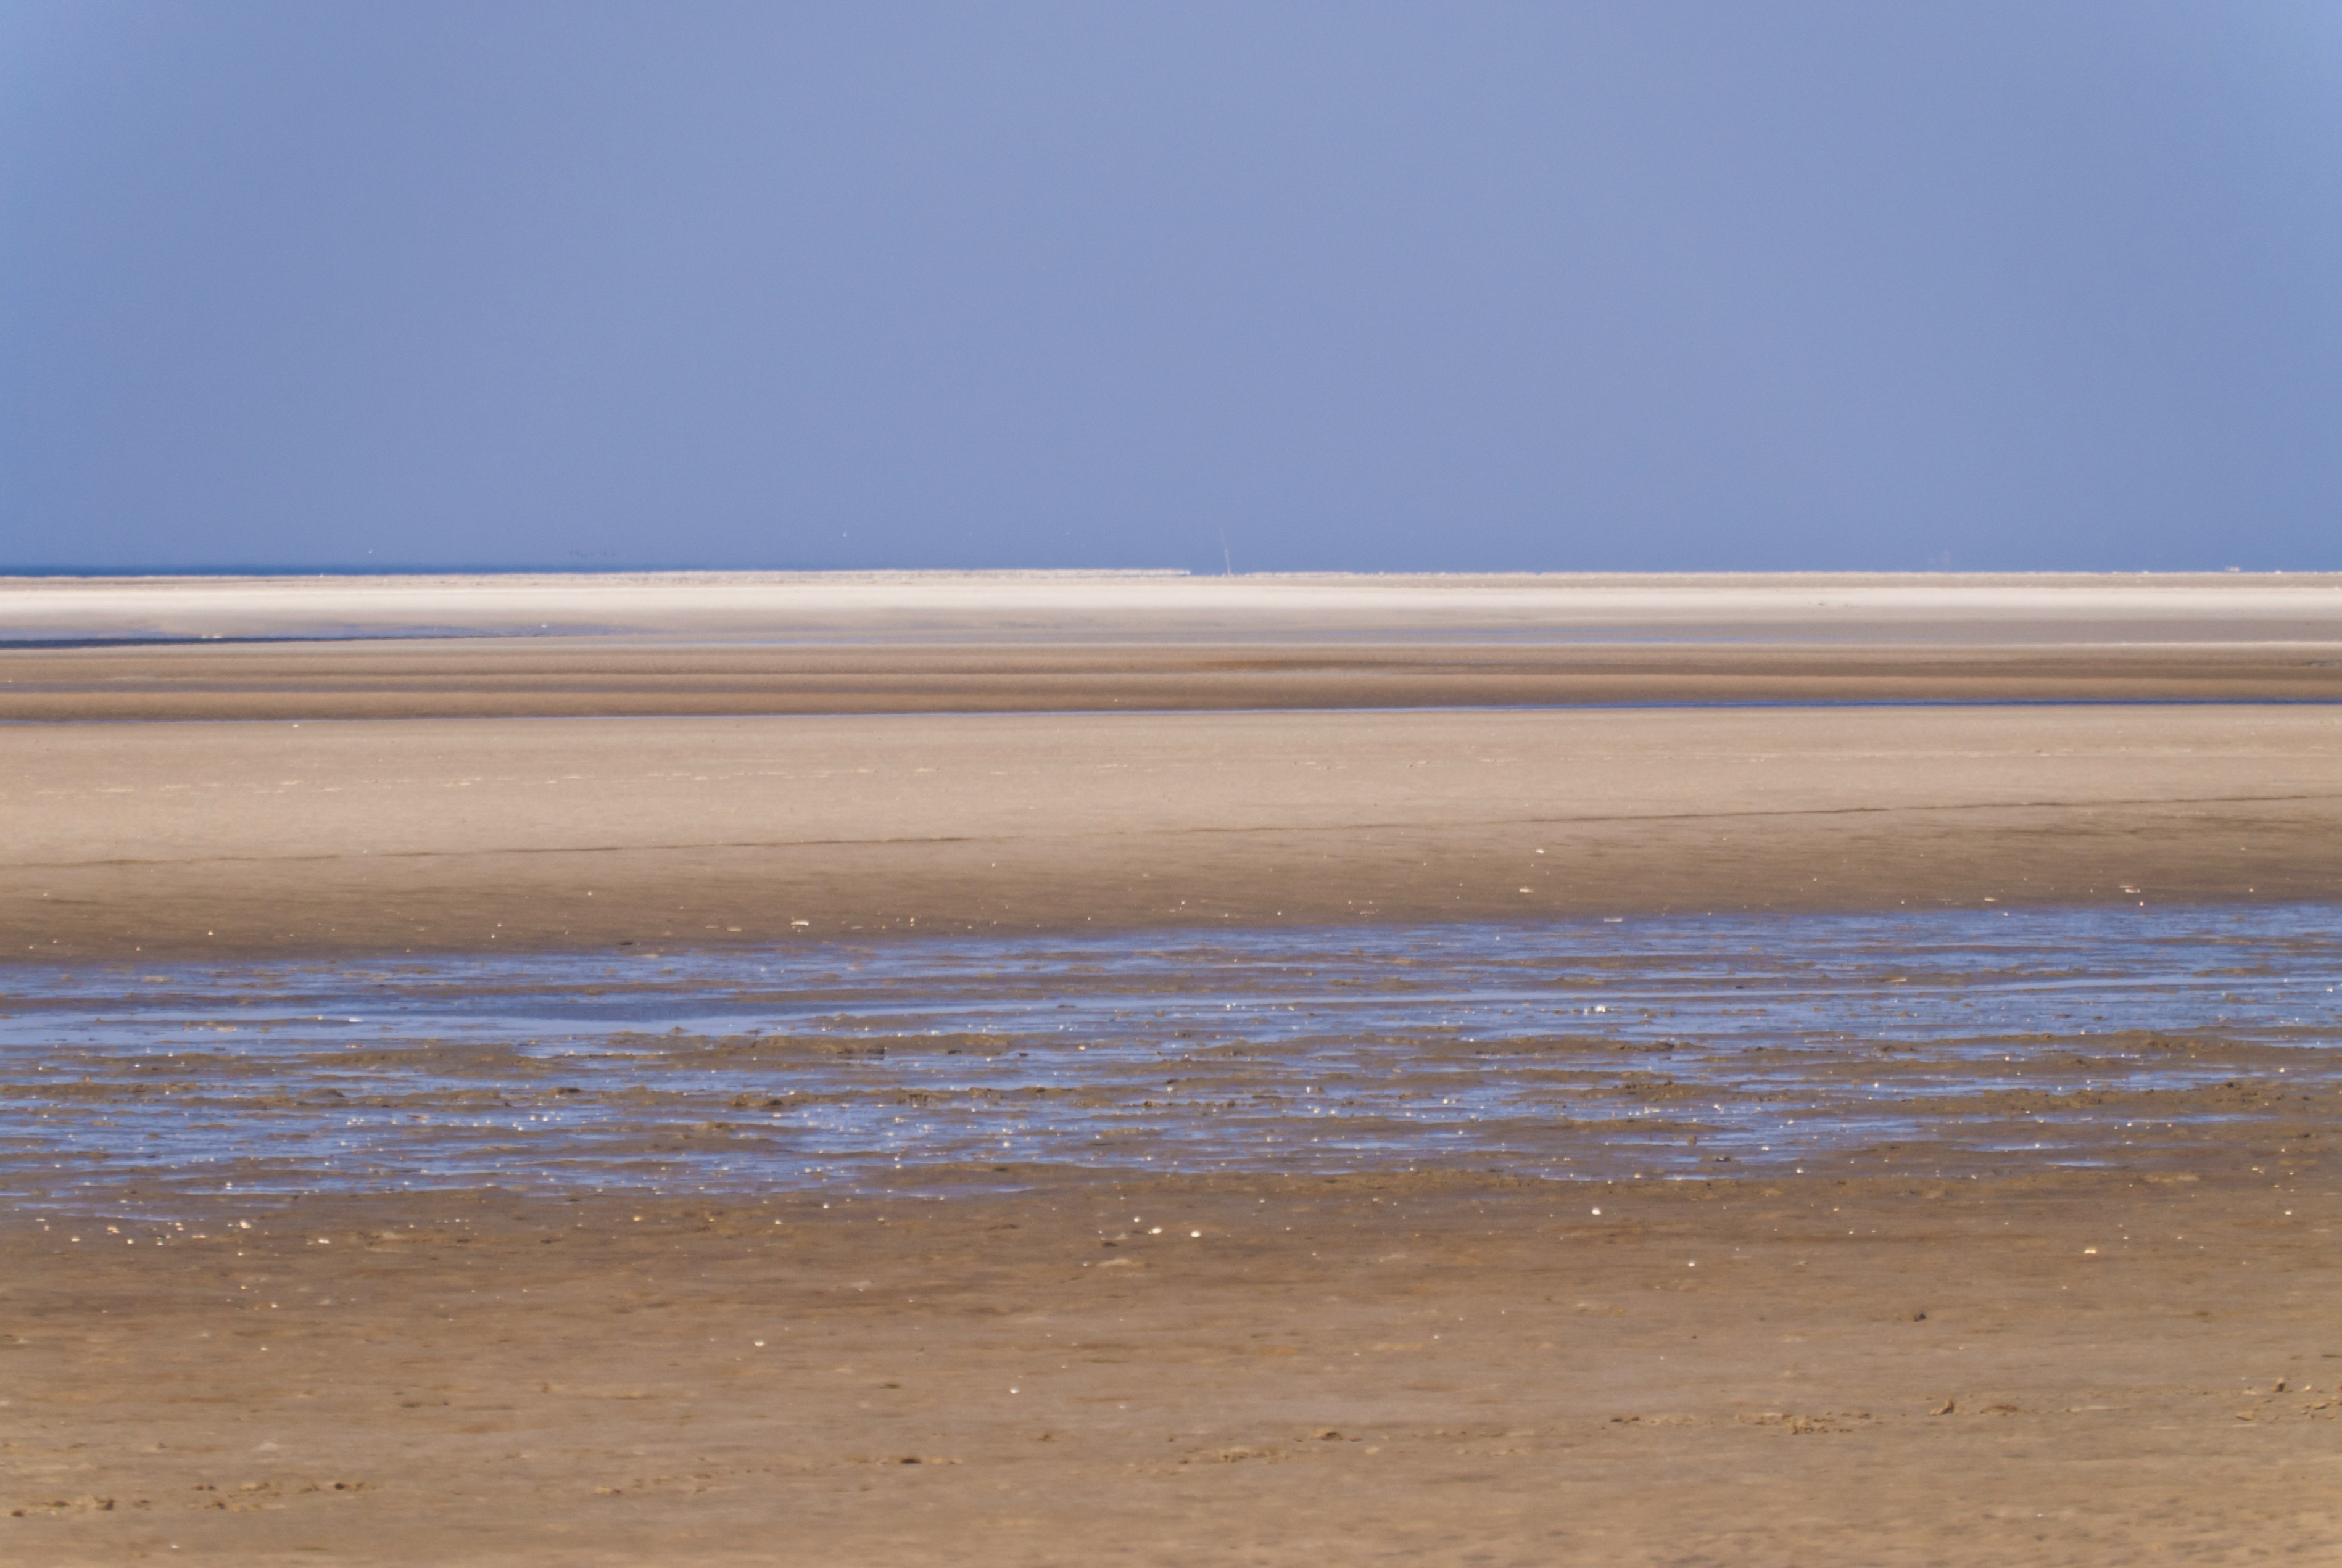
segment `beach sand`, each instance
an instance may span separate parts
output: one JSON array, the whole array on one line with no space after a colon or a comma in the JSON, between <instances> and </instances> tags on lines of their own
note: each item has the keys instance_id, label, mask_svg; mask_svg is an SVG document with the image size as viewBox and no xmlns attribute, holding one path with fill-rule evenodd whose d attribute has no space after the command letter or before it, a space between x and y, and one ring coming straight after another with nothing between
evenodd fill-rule
<instances>
[{"instance_id":1,"label":"beach sand","mask_svg":"<svg viewBox=\"0 0 2342 1568\"><path fill-rule=\"evenodd\" d=\"M1127 1182L1023 1173L1026 1192L933 1200L528 1202L492 1193L291 1203L241 1231L200 1213L170 1225L12 1223L0 1244L6 1311L11 1563L1917 1563L2328 1561L2342 1529L2342 1343L2334 1319L2336 1181L2323 1159L2282 1165L2273 1146L2179 1174L1586 1184L1412 1178Z\"/></svg>"},{"instance_id":2,"label":"beach sand","mask_svg":"<svg viewBox=\"0 0 2342 1568\"><path fill-rule=\"evenodd\" d=\"M1610 1186L1427 1174L1136 1179L1042 1166L892 1199L385 1194L216 1204L138 1217L25 1208L0 1222L0 1556L13 1563L1261 1562L1885 1563L2328 1561L2342 1533L2342 1341L2334 1328L2332 1104L2147 1171L2110 1142L2098 1169L1907 1171ZM874 580L827 598L797 579L517 584L0 584L12 649L0 652L0 953L17 962L750 945L836 936L1676 912L2342 899L2342 592L2323 579L1340 583ZM1998 705L2018 698L2205 699L2222 705ZM225 642L422 629L433 641ZM1586 708L1482 704L1788 703L1793 705Z\"/></svg>"},{"instance_id":3,"label":"beach sand","mask_svg":"<svg viewBox=\"0 0 2342 1568\"><path fill-rule=\"evenodd\" d=\"M75 724L5 730L7 877L0 884L0 948L58 958L749 944L865 932L1529 917L1536 914L2337 897L2342 886L2342 705L1907 707L1264 714L1040 714Z\"/></svg>"}]
</instances>

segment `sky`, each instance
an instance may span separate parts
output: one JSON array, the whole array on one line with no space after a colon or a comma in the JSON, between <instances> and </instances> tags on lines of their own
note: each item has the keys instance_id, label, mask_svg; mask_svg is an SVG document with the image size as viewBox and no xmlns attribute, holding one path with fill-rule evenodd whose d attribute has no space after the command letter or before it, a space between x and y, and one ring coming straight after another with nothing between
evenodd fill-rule
<instances>
[{"instance_id":1,"label":"sky","mask_svg":"<svg viewBox=\"0 0 2342 1568\"><path fill-rule=\"evenodd\" d=\"M751 567L1173 567L1201 571L2342 568L2342 8L2264 0L1606 4L682 4L0 0L0 570Z\"/></svg>"}]
</instances>

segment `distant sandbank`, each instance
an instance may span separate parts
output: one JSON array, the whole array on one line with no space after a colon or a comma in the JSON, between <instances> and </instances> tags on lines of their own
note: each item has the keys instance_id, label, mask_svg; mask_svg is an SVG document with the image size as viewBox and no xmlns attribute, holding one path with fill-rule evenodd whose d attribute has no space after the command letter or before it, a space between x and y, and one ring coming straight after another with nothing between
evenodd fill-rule
<instances>
[{"instance_id":1,"label":"distant sandbank","mask_svg":"<svg viewBox=\"0 0 2342 1568\"><path fill-rule=\"evenodd\" d=\"M2342 875L2342 577L1185 578L1160 574L704 574L624 577L16 579L1 584L0 726L0 808L7 812L0 951L15 957L764 942L846 932L1529 916L1636 911L2337 897ZM223 640L105 646L114 634Z\"/></svg>"}]
</instances>

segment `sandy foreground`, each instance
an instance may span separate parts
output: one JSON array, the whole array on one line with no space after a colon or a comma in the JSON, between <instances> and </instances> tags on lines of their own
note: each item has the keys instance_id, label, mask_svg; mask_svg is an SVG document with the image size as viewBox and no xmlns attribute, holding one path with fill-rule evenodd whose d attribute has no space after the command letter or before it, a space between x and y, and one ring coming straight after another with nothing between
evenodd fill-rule
<instances>
[{"instance_id":1,"label":"sandy foreground","mask_svg":"<svg viewBox=\"0 0 2342 1568\"><path fill-rule=\"evenodd\" d=\"M2335 1309L2333 1105L2297 1097L2242 1141L2084 1170L1861 1166L1862 1174L1608 1185L1446 1174L1151 1180L1025 1167L936 1196L368 1195L97 1214L29 1205L0 1223L0 1559L14 1562L1917 1563L2334 1561L2342 1553L2342 1342ZM1461 583L871 582L826 596L802 580L387 584L0 584L0 952L19 962L754 944L855 934L2032 904L2342 899L2342 589L2296 579ZM1996 705L2009 698L2229 698L2214 705ZM1479 704L1723 701L1807 705L1600 708ZM2257 1069L2233 1093L2285 1098Z\"/></svg>"},{"instance_id":2,"label":"sandy foreground","mask_svg":"<svg viewBox=\"0 0 2342 1568\"><path fill-rule=\"evenodd\" d=\"M1028 1173L1019 1196L686 1203L645 1199L543 1203L474 1193L415 1202L300 1202L250 1222L12 1223L5 1238L6 1553L11 1563L2050 1563L2332 1562L2342 1524L2342 1355L2330 1169L2243 1147L2200 1173L1594 1185L1421 1178L1135 1183Z\"/></svg>"}]
</instances>

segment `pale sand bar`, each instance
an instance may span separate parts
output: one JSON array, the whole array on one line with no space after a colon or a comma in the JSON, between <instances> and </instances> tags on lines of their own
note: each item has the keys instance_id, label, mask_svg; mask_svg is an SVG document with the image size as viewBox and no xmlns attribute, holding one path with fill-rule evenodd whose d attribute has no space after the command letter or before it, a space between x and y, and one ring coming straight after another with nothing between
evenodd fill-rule
<instances>
[{"instance_id":1,"label":"pale sand bar","mask_svg":"<svg viewBox=\"0 0 2342 1568\"><path fill-rule=\"evenodd\" d=\"M609 635L738 641L1202 640L1346 636L1369 641L1439 635L1917 643L2335 642L2342 628L2342 574L1616 574L1189 577L1174 574L940 573L726 573L465 576L81 579L0 579L0 635L9 638Z\"/></svg>"},{"instance_id":2,"label":"pale sand bar","mask_svg":"<svg viewBox=\"0 0 2342 1568\"><path fill-rule=\"evenodd\" d=\"M2042 902L2335 898L2342 882L2342 707L2257 706L1776 709L66 724L4 730L8 864L0 916L9 953L44 957L748 944L859 932L1401 919Z\"/></svg>"}]
</instances>

